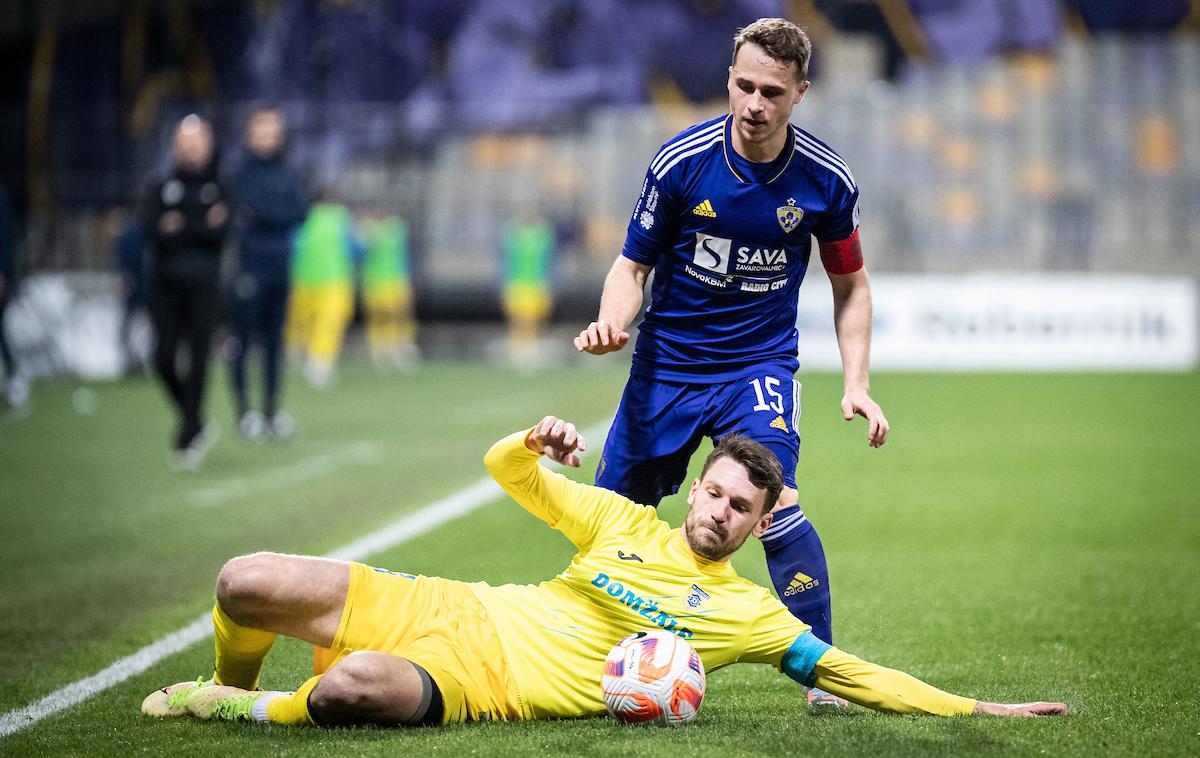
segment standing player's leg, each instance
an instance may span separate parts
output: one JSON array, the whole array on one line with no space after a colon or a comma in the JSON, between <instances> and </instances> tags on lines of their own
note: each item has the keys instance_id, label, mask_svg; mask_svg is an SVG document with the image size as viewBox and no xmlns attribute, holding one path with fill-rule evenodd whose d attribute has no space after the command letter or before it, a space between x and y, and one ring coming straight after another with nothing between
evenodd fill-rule
<instances>
[{"instance_id":1,"label":"standing player's leg","mask_svg":"<svg viewBox=\"0 0 1200 758\"><path fill-rule=\"evenodd\" d=\"M282 279L265 287L262 311L262 323L264 354L264 413L268 425L276 436L289 436L291 429L282 429L283 423L280 414L279 402L281 375L284 357L283 350L284 329L288 310L289 285L286 279Z\"/></svg>"},{"instance_id":2,"label":"standing player's leg","mask_svg":"<svg viewBox=\"0 0 1200 758\"><path fill-rule=\"evenodd\" d=\"M306 360L306 349L310 327L311 303L309 288L289 281L287 285L289 292L285 321L284 338L284 347L289 360L298 364Z\"/></svg>"},{"instance_id":3,"label":"standing player's leg","mask_svg":"<svg viewBox=\"0 0 1200 758\"><path fill-rule=\"evenodd\" d=\"M363 299L369 355L373 363L381 364L393 355L397 340L393 325L393 312L391 307L390 288L387 284L375 283L364 288Z\"/></svg>"},{"instance_id":4,"label":"standing player's leg","mask_svg":"<svg viewBox=\"0 0 1200 758\"><path fill-rule=\"evenodd\" d=\"M154 364L156 372L180 420L173 445L177 449L182 449L187 441L183 416L184 410L184 391L177 365L177 351L181 335L180 290L160 277L155 284L151 311L155 335Z\"/></svg>"},{"instance_id":5,"label":"standing player's leg","mask_svg":"<svg viewBox=\"0 0 1200 758\"><path fill-rule=\"evenodd\" d=\"M203 403L207 377L212 335L215 328L215 316L218 300L216 283L198 282L188 289L186 300L183 306L186 310L185 322L182 329L183 339L187 344L190 357L187 377L182 382L182 405L185 433L190 447L203 430Z\"/></svg>"},{"instance_id":6,"label":"standing player's leg","mask_svg":"<svg viewBox=\"0 0 1200 758\"><path fill-rule=\"evenodd\" d=\"M796 426L800 416L800 386L784 367L766 367L721 386L712 401L712 433L715 438L734 432L743 432L775 453L783 468L785 488L774 510L772 523L762 537L769 573L780 598L793 614L811 627L815 636L832 645L830 590L826 558L820 538L798 504L795 476L800 440Z\"/></svg>"},{"instance_id":7,"label":"standing player's leg","mask_svg":"<svg viewBox=\"0 0 1200 758\"><path fill-rule=\"evenodd\" d=\"M15 380L18 372L16 360L9 344L5 327L5 315L10 297L11 283L0 283L0 362L6 382L11 382Z\"/></svg>"},{"instance_id":8,"label":"standing player's leg","mask_svg":"<svg viewBox=\"0 0 1200 758\"><path fill-rule=\"evenodd\" d=\"M405 279L396 283L398 294L395 306L394 326L398 348L398 361L402 366L410 364L419 359L419 355L416 343L417 326L412 286L409 280Z\"/></svg>"},{"instance_id":9,"label":"standing player's leg","mask_svg":"<svg viewBox=\"0 0 1200 758\"><path fill-rule=\"evenodd\" d=\"M348 284L335 283L321 286L314 296L314 310L306 352L308 357L306 373L311 384L318 389L327 389L334 380L338 360L348 322L353 314L353 294Z\"/></svg>"},{"instance_id":10,"label":"standing player's leg","mask_svg":"<svg viewBox=\"0 0 1200 758\"><path fill-rule=\"evenodd\" d=\"M244 436L251 437L256 436L254 427L262 425L253 423L252 417L248 416L250 409L246 383L247 365L247 358L251 348L257 311L259 283L257 277L250 273L244 272L237 276L234 283L232 328L233 334L230 355L231 385L233 390L235 407L240 430Z\"/></svg>"},{"instance_id":11,"label":"standing player's leg","mask_svg":"<svg viewBox=\"0 0 1200 758\"><path fill-rule=\"evenodd\" d=\"M595 478L595 485L614 491L639 503L656 507L663 497L675 493L686 477L689 460L704 436L700 429L700 416L707 394L707 387L659 382L636 376L630 376L607 437Z\"/></svg>"},{"instance_id":12,"label":"standing player's leg","mask_svg":"<svg viewBox=\"0 0 1200 758\"><path fill-rule=\"evenodd\" d=\"M788 491L781 495L781 503L773 514L775 533L768 529L761 539L773 585L784 603L795 616L811 626L815 636L832 644L831 603L829 576L824 549L817 532L794 499L795 490L791 490L794 505L782 506Z\"/></svg>"}]
</instances>

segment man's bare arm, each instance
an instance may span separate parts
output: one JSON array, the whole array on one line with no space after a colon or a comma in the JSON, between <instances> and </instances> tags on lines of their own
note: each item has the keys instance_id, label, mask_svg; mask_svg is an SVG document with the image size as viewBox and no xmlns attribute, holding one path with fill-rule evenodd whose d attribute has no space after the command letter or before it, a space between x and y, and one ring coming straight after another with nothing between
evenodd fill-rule
<instances>
[{"instance_id":1,"label":"man's bare arm","mask_svg":"<svg viewBox=\"0 0 1200 758\"><path fill-rule=\"evenodd\" d=\"M1003 704L979 701L973 711L973 715L988 715L1008 717L1032 717L1067 714L1069 710L1067 704L1052 702L1035 702L1020 704Z\"/></svg>"},{"instance_id":2,"label":"man's bare arm","mask_svg":"<svg viewBox=\"0 0 1200 758\"><path fill-rule=\"evenodd\" d=\"M646 265L637 263L620 254L611 268L605 280L598 317L573 340L578 351L599 355L619 350L629 341L629 335L627 329L641 308L645 283L651 269Z\"/></svg>"},{"instance_id":3,"label":"man's bare arm","mask_svg":"<svg viewBox=\"0 0 1200 758\"><path fill-rule=\"evenodd\" d=\"M878 447L885 443L890 427L880 407L869 395L869 355L871 336L872 302L869 280L865 268L846 274L829 274L833 292L835 328L843 366L844 392L841 404L845 420L850 420L857 414L868 420L868 441L871 446Z\"/></svg>"}]
</instances>

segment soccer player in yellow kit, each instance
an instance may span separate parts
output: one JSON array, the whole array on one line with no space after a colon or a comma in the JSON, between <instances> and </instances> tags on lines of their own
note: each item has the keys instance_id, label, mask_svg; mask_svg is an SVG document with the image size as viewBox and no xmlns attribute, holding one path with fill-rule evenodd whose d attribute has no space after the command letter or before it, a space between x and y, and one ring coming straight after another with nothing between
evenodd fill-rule
<instances>
[{"instance_id":1,"label":"soccer player in yellow kit","mask_svg":"<svg viewBox=\"0 0 1200 758\"><path fill-rule=\"evenodd\" d=\"M579 483L537 465L541 455L574 467L586 443L572 425L552 416L495 444L484 459L493 476L518 503L571 540L580 550L562 574L538 585L491 585L408 575L327 559L261 553L232 559L219 573L215 611L216 667L212 681L183 682L151 693L142 705L145 713L306 725L382 724L403 725L594 716L604 712L600 683L603 660L615 642L638 630L660 628L689 640L710 672L734 663L768 663L800 683L817 686L875 710L912 714L1037 716L1066 712L1063 703L996 704L945 693L908 675L860 659L820 641L767 590L738 576L728 560L750 535L764 532L784 479L777 458L760 444L734 434L720 441L687 495L691 507L682 528L671 528L655 511L607 490ZM259 669L277 633L313 642L315 675L293 692L258 691Z\"/></svg>"}]
</instances>

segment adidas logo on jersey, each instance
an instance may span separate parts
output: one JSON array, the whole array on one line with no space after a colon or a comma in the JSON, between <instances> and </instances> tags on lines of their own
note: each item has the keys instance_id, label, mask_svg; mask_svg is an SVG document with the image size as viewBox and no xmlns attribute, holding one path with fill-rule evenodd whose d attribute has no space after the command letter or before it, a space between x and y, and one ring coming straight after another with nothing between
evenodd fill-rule
<instances>
[{"instance_id":1,"label":"adidas logo on jersey","mask_svg":"<svg viewBox=\"0 0 1200 758\"><path fill-rule=\"evenodd\" d=\"M819 586L820 582L801 572L797 572L787 588L784 592L784 596L791 596Z\"/></svg>"},{"instance_id":2,"label":"adidas logo on jersey","mask_svg":"<svg viewBox=\"0 0 1200 758\"><path fill-rule=\"evenodd\" d=\"M785 433L789 431L785 422L782 416L780 415L770 422L769 426L781 430L785 432Z\"/></svg>"},{"instance_id":3,"label":"adidas logo on jersey","mask_svg":"<svg viewBox=\"0 0 1200 758\"><path fill-rule=\"evenodd\" d=\"M715 218L717 215L709 200L705 199L702 203L693 208L692 213L698 216L711 218Z\"/></svg>"}]
</instances>

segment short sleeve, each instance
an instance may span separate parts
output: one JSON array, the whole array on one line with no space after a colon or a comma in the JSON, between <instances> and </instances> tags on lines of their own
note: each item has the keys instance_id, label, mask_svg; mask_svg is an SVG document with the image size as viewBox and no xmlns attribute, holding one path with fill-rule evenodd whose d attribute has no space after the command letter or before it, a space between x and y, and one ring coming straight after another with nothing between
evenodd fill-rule
<instances>
[{"instance_id":1,"label":"short sleeve","mask_svg":"<svg viewBox=\"0 0 1200 758\"><path fill-rule=\"evenodd\" d=\"M673 176L665 172L661 178L656 177L652 169L648 169L641 190L628 226L626 239L622 251L623 256L643 265L654 266L661 252L669 248L675 222L676 197Z\"/></svg>"},{"instance_id":2,"label":"short sleeve","mask_svg":"<svg viewBox=\"0 0 1200 758\"><path fill-rule=\"evenodd\" d=\"M829 209L813 228L813 235L819 241L839 241L850 237L859 225L859 191L856 185L848 183L839 176L834 176L832 180L834 182Z\"/></svg>"}]
</instances>

